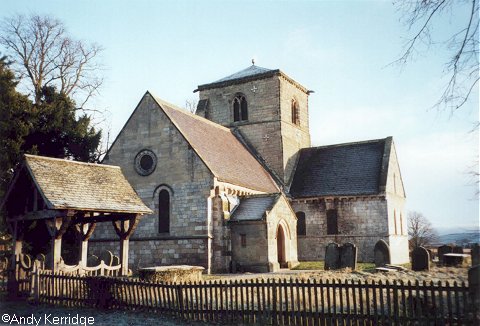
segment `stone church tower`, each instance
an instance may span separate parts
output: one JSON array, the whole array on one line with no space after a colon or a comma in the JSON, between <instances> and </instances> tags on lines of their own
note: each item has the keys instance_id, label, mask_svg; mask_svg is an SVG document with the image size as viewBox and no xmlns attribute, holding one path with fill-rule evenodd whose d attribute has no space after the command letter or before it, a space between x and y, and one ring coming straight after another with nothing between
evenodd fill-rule
<instances>
[{"instance_id":1,"label":"stone church tower","mask_svg":"<svg viewBox=\"0 0 480 326\"><path fill-rule=\"evenodd\" d=\"M195 92L199 90L199 102L196 113L201 116L231 129L251 149L254 154L274 176L281 185L287 185L291 178L299 150L310 146L310 140L308 110L308 96L311 92L278 69L272 70L253 65L248 68L212 83L200 85Z\"/></svg>"}]
</instances>

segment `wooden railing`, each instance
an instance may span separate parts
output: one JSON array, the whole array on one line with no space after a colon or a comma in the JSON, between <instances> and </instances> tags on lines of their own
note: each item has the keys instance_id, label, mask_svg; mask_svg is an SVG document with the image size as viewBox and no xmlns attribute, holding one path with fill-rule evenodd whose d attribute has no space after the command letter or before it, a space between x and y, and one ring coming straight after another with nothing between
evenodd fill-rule
<instances>
[{"instance_id":1,"label":"wooden railing","mask_svg":"<svg viewBox=\"0 0 480 326\"><path fill-rule=\"evenodd\" d=\"M81 264L75 265L67 265L62 262L59 266L59 274L77 276L119 276L121 271L121 265L112 266L106 265L102 259L100 264L96 266L92 267L80 265Z\"/></svg>"},{"instance_id":2,"label":"wooden railing","mask_svg":"<svg viewBox=\"0 0 480 326\"><path fill-rule=\"evenodd\" d=\"M405 325L416 321L421 325L476 325L478 321L466 284L403 282L367 282L363 281L269 280L211 281L179 284L163 283L149 283L134 279L101 277L78 277L40 272L36 274L35 297L39 302L72 306L102 307L115 309L148 310L169 314L187 319L228 323L249 323L291 325L334 325L339 324L354 325Z\"/></svg>"}]
</instances>

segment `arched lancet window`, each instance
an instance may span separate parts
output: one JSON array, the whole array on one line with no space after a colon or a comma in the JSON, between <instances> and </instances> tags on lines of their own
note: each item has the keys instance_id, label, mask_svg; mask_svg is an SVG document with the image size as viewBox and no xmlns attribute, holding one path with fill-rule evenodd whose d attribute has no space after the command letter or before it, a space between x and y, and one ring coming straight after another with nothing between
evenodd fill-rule
<instances>
[{"instance_id":1,"label":"arched lancet window","mask_svg":"<svg viewBox=\"0 0 480 326\"><path fill-rule=\"evenodd\" d=\"M161 233L168 233L170 230L170 194L166 189L162 189L159 193L159 202L158 213L159 223L158 232Z\"/></svg>"},{"instance_id":2,"label":"arched lancet window","mask_svg":"<svg viewBox=\"0 0 480 326\"><path fill-rule=\"evenodd\" d=\"M303 212L298 212L296 213L297 221L297 235L306 235L306 224L305 213Z\"/></svg>"},{"instance_id":3,"label":"arched lancet window","mask_svg":"<svg viewBox=\"0 0 480 326\"><path fill-rule=\"evenodd\" d=\"M338 234L338 223L337 210L335 209L330 209L326 211L327 219L327 234L330 235L334 234Z\"/></svg>"},{"instance_id":4,"label":"arched lancet window","mask_svg":"<svg viewBox=\"0 0 480 326\"><path fill-rule=\"evenodd\" d=\"M299 109L297 101L294 99L292 99L291 108L291 115L292 123L296 125L300 125Z\"/></svg>"},{"instance_id":5,"label":"arched lancet window","mask_svg":"<svg viewBox=\"0 0 480 326\"><path fill-rule=\"evenodd\" d=\"M237 94L233 100L233 104L234 122L241 121L247 121L248 119L248 108L246 99L244 95L242 94Z\"/></svg>"}]
</instances>

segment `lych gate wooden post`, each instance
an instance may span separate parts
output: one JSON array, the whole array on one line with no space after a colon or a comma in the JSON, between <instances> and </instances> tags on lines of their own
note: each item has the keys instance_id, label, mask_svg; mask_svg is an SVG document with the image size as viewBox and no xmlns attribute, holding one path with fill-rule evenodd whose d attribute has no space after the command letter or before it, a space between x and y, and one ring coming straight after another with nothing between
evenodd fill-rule
<instances>
[{"instance_id":1,"label":"lych gate wooden post","mask_svg":"<svg viewBox=\"0 0 480 326\"><path fill-rule=\"evenodd\" d=\"M96 226L96 223L83 223L75 225L77 229L81 235L82 241L82 243L80 247L80 259L79 264L84 267L88 266L87 265L88 242L89 239L93 233L94 230Z\"/></svg>"},{"instance_id":2,"label":"lych gate wooden post","mask_svg":"<svg viewBox=\"0 0 480 326\"><path fill-rule=\"evenodd\" d=\"M8 271L8 292L11 297L18 297L18 281L17 264L20 260L20 257L22 253L24 232L23 231L23 221L18 221L16 220L8 224L12 235L13 249L12 253Z\"/></svg>"},{"instance_id":3,"label":"lych gate wooden post","mask_svg":"<svg viewBox=\"0 0 480 326\"><path fill-rule=\"evenodd\" d=\"M61 260L61 248L62 238L71 222L73 214L69 212L65 216L59 217L55 217L51 219L45 221L50 235L52 237L51 252L51 258L50 265L53 271L57 271Z\"/></svg>"},{"instance_id":4,"label":"lych gate wooden post","mask_svg":"<svg viewBox=\"0 0 480 326\"><path fill-rule=\"evenodd\" d=\"M139 216L138 214L126 219L112 221L113 225L117 234L120 238L120 254L121 272L121 276L128 276L128 265L129 243L129 239L136 227L139 221Z\"/></svg>"}]
</instances>

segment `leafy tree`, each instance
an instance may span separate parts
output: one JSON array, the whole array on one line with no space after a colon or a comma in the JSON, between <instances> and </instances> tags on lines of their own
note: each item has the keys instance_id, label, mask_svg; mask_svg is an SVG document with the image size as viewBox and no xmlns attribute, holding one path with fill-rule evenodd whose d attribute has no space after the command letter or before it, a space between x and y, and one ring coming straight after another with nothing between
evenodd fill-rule
<instances>
[{"instance_id":1,"label":"leafy tree","mask_svg":"<svg viewBox=\"0 0 480 326\"><path fill-rule=\"evenodd\" d=\"M429 220L421 213L414 211L408 213L408 228L409 244L410 250L416 247L429 245L433 243L438 240L438 235L436 231L433 227Z\"/></svg>"}]
</instances>

